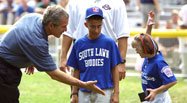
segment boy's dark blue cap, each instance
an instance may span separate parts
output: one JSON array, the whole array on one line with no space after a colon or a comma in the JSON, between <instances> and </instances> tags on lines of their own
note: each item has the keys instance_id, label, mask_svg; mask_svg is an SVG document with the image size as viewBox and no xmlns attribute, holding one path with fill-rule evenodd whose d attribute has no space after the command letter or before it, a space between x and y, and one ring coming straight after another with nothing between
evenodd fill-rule
<instances>
[{"instance_id":1,"label":"boy's dark blue cap","mask_svg":"<svg viewBox=\"0 0 187 103\"><path fill-rule=\"evenodd\" d=\"M86 11L86 18L88 18L95 15L102 16L100 17L105 18L103 16L103 12L100 8L96 7L90 7L92 8L88 8Z\"/></svg>"}]
</instances>

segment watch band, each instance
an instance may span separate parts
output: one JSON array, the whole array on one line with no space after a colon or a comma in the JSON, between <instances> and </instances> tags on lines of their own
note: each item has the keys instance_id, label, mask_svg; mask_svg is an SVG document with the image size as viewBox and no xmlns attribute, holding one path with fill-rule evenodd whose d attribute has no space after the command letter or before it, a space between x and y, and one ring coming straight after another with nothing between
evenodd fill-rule
<instances>
[{"instance_id":1,"label":"watch band","mask_svg":"<svg viewBox=\"0 0 187 103\"><path fill-rule=\"evenodd\" d=\"M77 95L78 97L78 93L77 92L73 92L72 94L71 92L70 99L73 95Z\"/></svg>"},{"instance_id":2,"label":"watch band","mask_svg":"<svg viewBox=\"0 0 187 103\"><path fill-rule=\"evenodd\" d=\"M121 64L127 63L126 62L126 60L124 59L123 58Z\"/></svg>"}]
</instances>

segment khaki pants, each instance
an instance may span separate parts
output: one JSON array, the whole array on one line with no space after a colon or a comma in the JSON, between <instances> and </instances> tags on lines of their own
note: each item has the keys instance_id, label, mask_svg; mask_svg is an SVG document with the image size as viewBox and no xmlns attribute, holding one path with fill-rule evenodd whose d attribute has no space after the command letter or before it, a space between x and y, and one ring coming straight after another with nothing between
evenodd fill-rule
<instances>
[{"instance_id":1,"label":"khaki pants","mask_svg":"<svg viewBox=\"0 0 187 103\"><path fill-rule=\"evenodd\" d=\"M79 93L78 100L79 98L79 103L110 103L110 99L112 95L113 91L113 88L109 89L105 89L104 91L106 95L104 96L100 94L93 92L84 92L79 90L78 95Z\"/></svg>"},{"instance_id":2,"label":"khaki pants","mask_svg":"<svg viewBox=\"0 0 187 103\"><path fill-rule=\"evenodd\" d=\"M181 63L182 75L184 75L184 78L187 78L187 53L181 53L182 65Z\"/></svg>"},{"instance_id":3,"label":"khaki pants","mask_svg":"<svg viewBox=\"0 0 187 103\"><path fill-rule=\"evenodd\" d=\"M14 14L10 12L9 11L7 18L5 17L3 13L0 13L0 25L12 25L14 22Z\"/></svg>"}]
</instances>

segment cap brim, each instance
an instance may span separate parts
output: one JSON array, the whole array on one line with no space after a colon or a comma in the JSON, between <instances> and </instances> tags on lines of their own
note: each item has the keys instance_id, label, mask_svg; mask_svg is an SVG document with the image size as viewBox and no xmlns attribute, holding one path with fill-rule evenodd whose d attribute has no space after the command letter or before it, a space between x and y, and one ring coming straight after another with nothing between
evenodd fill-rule
<instances>
[{"instance_id":1,"label":"cap brim","mask_svg":"<svg viewBox=\"0 0 187 103\"><path fill-rule=\"evenodd\" d=\"M86 17L87 18L88 18L97 14L93 14ZM104 17L100 15L96 15L102 17L103 20L104 18Z\"/></svg>"}]
</instances>

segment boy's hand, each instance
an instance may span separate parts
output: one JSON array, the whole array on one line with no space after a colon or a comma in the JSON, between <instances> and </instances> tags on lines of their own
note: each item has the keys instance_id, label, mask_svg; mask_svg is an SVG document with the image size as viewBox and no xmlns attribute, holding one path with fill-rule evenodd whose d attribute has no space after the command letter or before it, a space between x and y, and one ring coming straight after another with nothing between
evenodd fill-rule
<instances>
[{"instance_id":1,"label":"boy's hand","mask_svg":"<svg viewBox=\"0 0 187 103\"><path fill-rule=\"evenodd\" d=\"M148 88L148 89L145 90L149 92L149 95L144 99L148 101L153 101L155 99L156 95L157 95L156 90Z\"/></svg>"},{"instance_id":2,"label":"boy's hand","mask_svg":"<svg viewBox=\"0 0 187 103\"><path fill-rule=\"evenodd\" d=\"M113 93L110 100L111 103L119 103L119 94Z\"/></svg>"},{"instance_id":3,"label":"boy's hand","mask_svg":"<svg viewBox=\"0 0 187 103\"><path fill-rule=\"evenodd\" d=\"M77 95L73 95L71 99L71 103L78 103L78 96Z\"/></svg>"},{"instance_id":4,"label":"boy's hand","mask_svg":"<svg viewBox=\"0 0 187 103\"><path fill-rule=\"evenodd\" d=\"M148 19L147 24L149 26L154 25L154 14L151 10L148 15Z\"/></svg>"}]
</instances>

